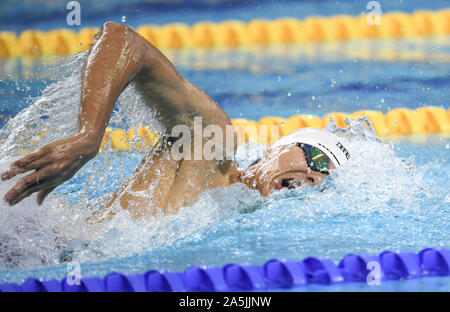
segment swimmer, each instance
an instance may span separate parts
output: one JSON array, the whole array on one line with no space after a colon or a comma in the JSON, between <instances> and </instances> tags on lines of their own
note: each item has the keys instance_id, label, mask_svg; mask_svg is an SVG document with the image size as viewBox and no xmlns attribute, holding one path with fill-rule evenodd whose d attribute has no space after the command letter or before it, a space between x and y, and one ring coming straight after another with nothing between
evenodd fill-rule
<instances>
[{"instance_id":1,"label":"swimmer","mask_svg":"<svg viewBox=\"0 0 450 312\"><path fill-rule=\"evenodd\" d=\"M14 162L9 170L0 175L3 181L23 173L33 171L22 178L3 198L13 206L36 191L39 206L54 188L73 177L78 170L98 153L103 137L116 101L124 89L132 82L147 104L158 112L164 126L170 129L177 125L194 126L194 117L201 117L203 129L209 125L218 125L226 133L227 126L231 126L231 120L223 110L200 88L182 77L167 58L156 48L140 35L127 26L107 21L97 33L85 59L82 70L81 97L78 119L78 130L75 135L57 140L45 145L38 150ZM264 156L246 169L240 169L233 160L202 159L198 160L175 159L170 151L170 147L177 138L170 137L158 143L157 150L145 157L125 185L116 191L102 212L98 216L101 221L107 214L112 215L111 206L115 203L128 210L133 217L156 214L155 206L167 213L176 212L179 207L193 203L200 193L208 189L240 182L266 196L277 190L297 187L303 184L319 185L332 169L344 164L350 156L347 150L336 136L323 130L303 128L281 138L265 151ZM233 131L234 140L237 144L237 134Z\"/></svg>"}]
</instances>

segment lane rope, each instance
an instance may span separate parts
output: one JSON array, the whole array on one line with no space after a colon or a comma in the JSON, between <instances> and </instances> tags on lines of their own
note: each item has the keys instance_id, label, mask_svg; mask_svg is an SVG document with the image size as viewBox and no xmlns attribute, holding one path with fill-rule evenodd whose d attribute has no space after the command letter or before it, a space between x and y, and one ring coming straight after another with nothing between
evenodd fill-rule
<instances>
[{"instance_id":1,"label":"lane rope","mask_svg":"<svg viewBox=\"0 0 450 312\"><path fill-rule=\"evenodd\" d=\"M181 272L176 272L165 270L150 270L144 273L124 273L112 272L104 277L97 277L81 276L78 283L74 283L72 275L60 280L56 279L28 278L22 283L0 283L0 292L150 292L192 292L196 291L207 292L243 291L291 288L314 284L329 285L358 282L373 285L378 285L387 280L406 280L423 277L440 276L450 276L450 250L445 248L426 248L417 253L402 251L384 251L378 255L356 254L349 254L342 258L337 266L332 259L325 257L308 257L300 261L281 258L270 259L262 265L243 263L230 263L223 266L192 266Z\"/></svg>"},{"instance_id":2,"label":"lane rope","mask_svg":"<svg viewBox=\"0 0 450 312\"><path fill-rule=\"evenodd\" d=\"M257 121L242 118L232 119L232 123L238 133L239 143L249 142L264 143L272 143L280 137L303 127L324 128L328 122L330 117L333 117L339 127L344 128L348 127L344 120L348 117L354 119L361 116L366 116L371 122L378 136L397 135L405 135L431 133L450 133L450 109L446 110L442 107L428 106L419 108L415 110L407 108L393 108L385 114L379 111L371 110L362 110L351 113L335 112L329 113L321 118L315 115L305 114L295 115L288 118L273 116L266 116ZM126 150L133 146L139 148L147 148L155 145L158 139L157 131L153 130L148 126L131 127L128 131L123 129L107 127L102 143L102 149L106 146L118 150ZM278 126L277 132L270 126Z\"/></svg>"},{"instance_id":3,"label":"lane rope","mask_svg":"<svg viewBox=\"0 0 450 312\"><path fill-rule=\"evenodd\" d=\"M141 25L136 29L141 35L158 48L165 49L210 48L234 48L282 43L320 42L372 38L408 38L450 34L450 8L435 11L425 10L418 10L412 13L398 12L390 12L381 15L381 25L370 25L367 21L367 14L356 16L344 15L324 16L311 16L304 19L299 19L288 17L273 20L261 19L255 19L248 22L244 22L237 20L228 20L216 23L208 22L199 22L191 26L183 23L174 23L163 25ZM17 35L13 32L5 31L0 31L0 57L31 56L68 56L87 49L98 29L94 27L86 27L77 32L70 29L56 29L48 31L32 30L26 30Z\"/></svg>"},{"instance_id":4,"label":"lane rope","mask_svg":"<svg viewBox=\"0 0 450 312\"><path fill-rule=\"evenodd\" d=\"M346 118L355 119L365 115L370 121L377 135L381 137L388 136L403 136L417 134L437 133L444 134L450 133L450 109L434 106L427 106L415 109L403 108L393 108L385 114L379 111L371 110L362 110L351 113L333 112L327 114L321 118L315 115L307 114L300 114L285 118L274 116L266 116L257 121L240 118L231 120L239 138L239 144L249 142L271 144L283 136L303 127L324 128L332 116L338 127L345 128L349 127L345 122ZM101 150L112 150L123 151L133 149L147 149L157 144L159 137L158 131L147 125L141 125L136 127L134 126L127 130L119 128L107 127L101 145ZM39 144L39 139L45 135L46 131L42 129L31 142L35 145ZM30 152L30 149L22 149L18 155Z\"/></svg>"}]
</instances>

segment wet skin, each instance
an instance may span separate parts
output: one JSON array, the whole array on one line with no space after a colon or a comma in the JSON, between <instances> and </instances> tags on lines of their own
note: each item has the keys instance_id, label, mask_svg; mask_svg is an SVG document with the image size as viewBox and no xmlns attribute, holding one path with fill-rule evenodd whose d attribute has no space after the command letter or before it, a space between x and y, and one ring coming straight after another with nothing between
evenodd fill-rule
<instances>
[{"instance_id":1,"label":"wet skin","mask_svg":"<svg viewBox=\"0 0 450 312\"><path fill-rule=\"evenodd\" d=\"M118 97L129 83L133 82L147 104L155 109L161 117L161 121L169 130L176 125L186 125L192 127L195 115L203 118L203 127L210 125L219 125L226 134L226 125L231 125L231 121L224 111L200 88L181 77L169 60L156 48L131 29L123 25L110 22L104 24L96 35L83 64L80 108L78 118L78 131L75 135L52 142L13 163L10 169L1 175L3 181L23 173L33 171L22 178L3 198L13 206L36 191L39 205L55 187L68 180L86 163L97 154L114 106ZM294 145L282 146L268 150L260 161L246 170L239 169L234 161L198 160L177 160L172 157L167 141L159 143L158 150L149 152L124 186L117 190L104 209L95 214L91 220L98 221L113 213L111 208L117 204L123 208L129 210L132 216L137 217L156 213L158 207L167 213L174 212L182 205L187 205L195 201L200 193L207 189L240 182L259 190L264 197L276 189L296 186L302 183L319 184L324 180L324 174L310 170L301 149ZM237 136L234 132L235 139L234 152L237 146ZM169 138L169 142L178 138Z\"/></svg>"},{"instance_id":2,"label":"wet skin","mask_svg":"<svg viewBox=\"0 0 450 312\"><path fill-rule=\"evenodd\" d=\"M251 166L246 170L241 172L239 179L248 186L252 188L258 189L263 196L269 195L275 190L297 187L303 184L316 185L321 184L326 176L326 174L311 170L308 165L302 149L295 144L276 147L266 150L263 157L255 164ZM335 169L334 165L328 160L328 169Z\"/></svg>"}]
</instances>

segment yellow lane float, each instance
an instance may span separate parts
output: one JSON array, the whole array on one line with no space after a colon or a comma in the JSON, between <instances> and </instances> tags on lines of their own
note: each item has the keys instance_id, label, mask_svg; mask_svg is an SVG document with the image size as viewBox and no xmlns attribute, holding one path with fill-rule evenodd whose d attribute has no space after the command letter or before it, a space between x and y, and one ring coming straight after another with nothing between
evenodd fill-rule
<instances>
[{"instance_id":1,"label":"yellow lane float","mask_svg":"<svg viewBox=\"0 0 450 312\"><path fill-rule=\"evenodd\" d=\"M331 41L370 38L406 38L450 34L450 8L436 11L418 10L412 13L396 12L391 12L381 15L380 25L372 25L368 23L366 14L356 16L344 15L338 15L326 17L320 16L310 16L303 20L287 17L273 20L261 19L254 19L247 23L235 20L222 21L218 23L206 22L199 22L191 26L183 23L175 23L163 25L141 25L136 31L158 48L174 49L197 48L235 48L249 46L283 43L293 43ZM27 30L18 35L12 32L0 31L0 57L55 55L60 56L70 55L88 48L98 28L86 27L77 32L67 29L56 29L49 31Z\"/></svg>"},{"instance_id":2,"label":"yellow lane float","mask_svg":"<svg viewBox=\"0 0 450 312\"><path fill-rule=\"evenodd\" d=\"M307 114L302 114L296 115L286 118L275 116L266 116L257 121L240 118L232 119L232 123L237 132L240 143L247 142L272 143L280 137L285 135L302 127L324 128L328 122L330 117L334 118L338 126L343 127L348 127L345 123L346 116L352 119L362 116L367 116L370 120L377 134L381 136L392 135L404 135L430 133L450 133L450 111L441 107L429 106L418 108L414 110L406 108L395 108L389 111L385 115L381 112L372 110L362 110L351 113L336 112L327 114L322 118L318 116ZM156 131L152 131L150 127L146 126L139 126L136 131L133 126L128 132L122 129L108 127L106 131L102 144L102 148L108 146L113 149L120 150L127 150L133 147L140 148L145 148L155 145L159 137Z\"/></svg>"}]
</instances>

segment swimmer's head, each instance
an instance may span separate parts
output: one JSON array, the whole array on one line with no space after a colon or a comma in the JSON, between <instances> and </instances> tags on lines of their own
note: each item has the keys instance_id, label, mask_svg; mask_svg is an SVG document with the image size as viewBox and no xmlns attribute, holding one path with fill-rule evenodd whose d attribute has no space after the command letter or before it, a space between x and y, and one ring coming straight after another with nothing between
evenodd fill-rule
<instances>
[{"instance_id":1,"label":"swimmer's head","mask_svg":"<svg viewBox=\"0 0 450 312\"><path fill-rule=\"evenodd\" d=\"M262 195L266 196L270 194L275 190L279 190L285 188L294 188L304 184L316 185L322 183L330 169L334 169L346 163L351 156L339 138L330 132L323 130L311 128L302 128L287 135L281 138L265 151L263 157L252 164L241 177L242 181L250 187L258 189Z\"/></svg>"}]
</instances>

